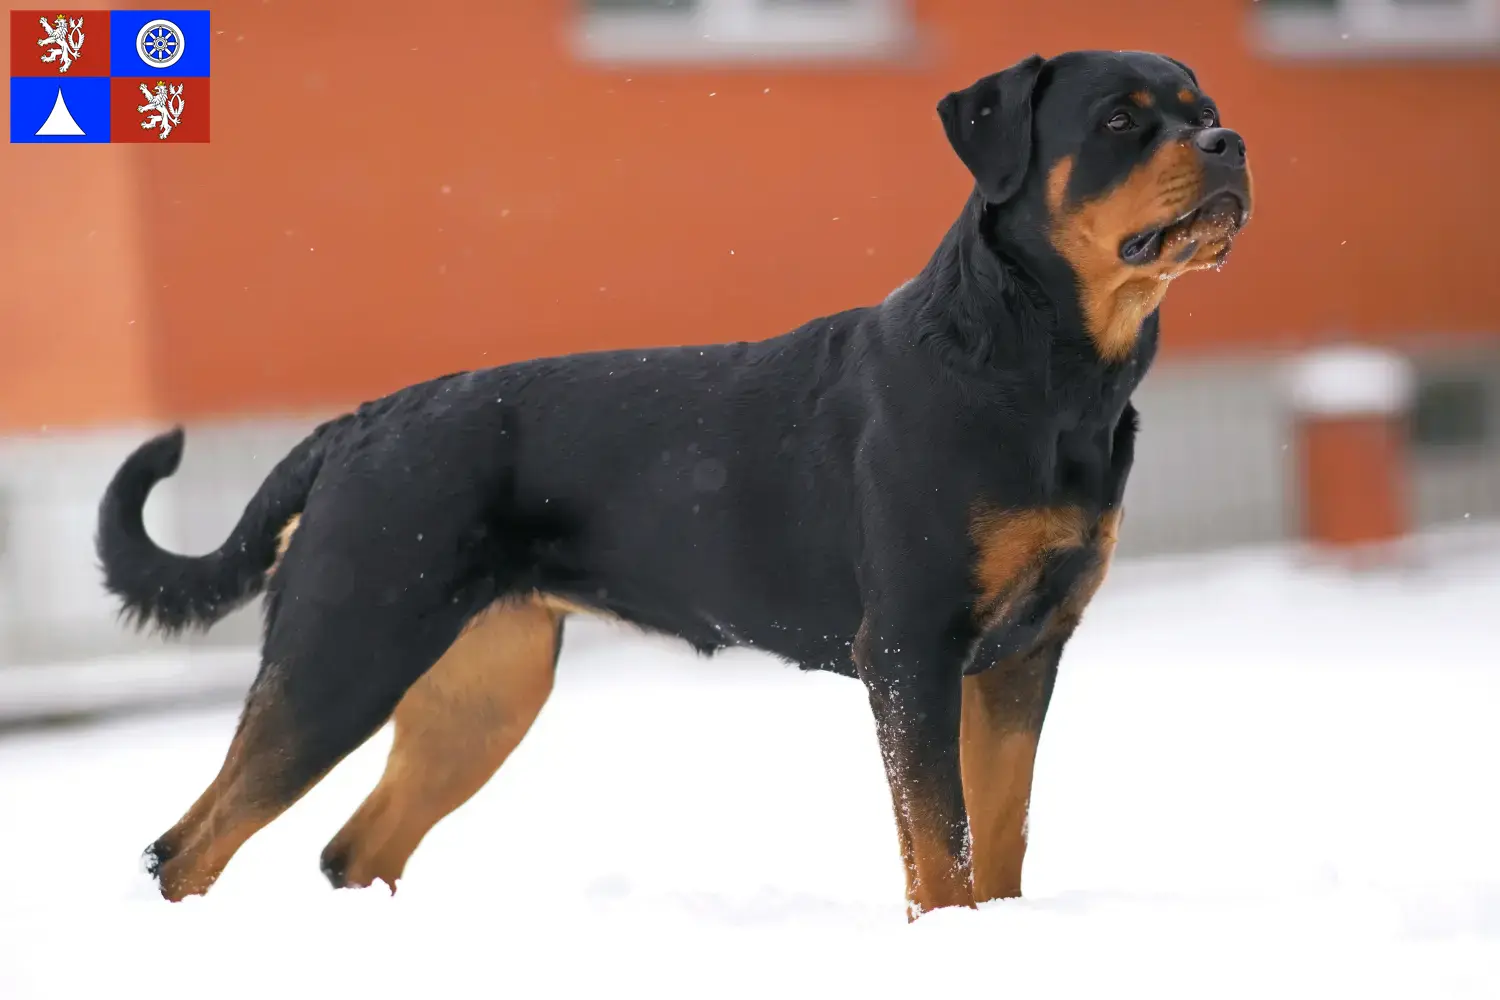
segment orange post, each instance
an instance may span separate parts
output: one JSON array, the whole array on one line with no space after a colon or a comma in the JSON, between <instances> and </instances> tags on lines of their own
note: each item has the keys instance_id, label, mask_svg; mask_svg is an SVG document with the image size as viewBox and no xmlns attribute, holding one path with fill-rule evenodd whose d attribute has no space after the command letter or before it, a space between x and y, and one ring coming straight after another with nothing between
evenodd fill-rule
<instances>
[{"instance_id":1,"label":"orange post","mask_svg":"<svg viewBox=\"0 0 1500 1000\"><path fill-rule=\"evenodd\" d=\"M1410 364L1400 355L1381 349L1348 346L1313 351L1296 362L1292 380L1303 540L1320 549L1348 550L1398 541L1410 532L1409 473L1406 446L1406 417L1411 405L1413 378Z\"/></svg>"}]
</instances>

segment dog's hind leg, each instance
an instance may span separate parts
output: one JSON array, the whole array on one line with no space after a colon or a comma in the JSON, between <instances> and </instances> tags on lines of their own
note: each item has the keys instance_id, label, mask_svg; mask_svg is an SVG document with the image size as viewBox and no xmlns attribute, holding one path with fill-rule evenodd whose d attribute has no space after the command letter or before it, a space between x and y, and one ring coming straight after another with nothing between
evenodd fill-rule
<instances>
[{"instance_id":1,"label":"dog's hind leg","mask_svg":"<svg viewBox=\"0 0 1500 1000\"><path fill-rule=\"evenodd\" d=\"M146 850L146 863L163 896L172 901L208 891L243 842L291 806L342 759L360 745L387 720L407 690L451 645L463 626L466 611L455 604L425 609L425 615L386 606L373 615L364 600L335 608L310 601L285 601L268 634L262 665L219 774L181 820Z\"/></svg>"},{"instance_id":2,"label":"dog's hind leg","mask_svg":"<svg viewBox=\"0 0 1500 1000\"><path fill-rule=\"evenodd\" d=\"M434 825L465 802L491 778L525 736L551 691L561 632L560 615L539 603L499 603L475 618L434 667L412 686L394 711L394 738L383 777L372 793L322 852L322 870L335 887L368 886L378 879L393 891L411 854Z\"/></svg>"}]
</instances>

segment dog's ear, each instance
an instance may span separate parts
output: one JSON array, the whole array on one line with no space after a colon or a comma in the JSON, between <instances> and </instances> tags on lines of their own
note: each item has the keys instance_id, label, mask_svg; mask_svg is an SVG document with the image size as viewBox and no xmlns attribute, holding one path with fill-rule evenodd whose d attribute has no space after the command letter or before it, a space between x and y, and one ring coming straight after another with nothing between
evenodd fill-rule
<instances>
[{"instance_id":1,"label":"dog's ear","mask_svg":"<svg viewBox=\"0 0 1500 1000\"><path fill-rule=\"evenodd\" d=\"M937 110L951 145L973 176L985 201L996 204L1003 203L1015 195L1024 181L1031 157L1032 141L1033 94L1038 76L1045 61L1038 55L1031 55L1007 69L981 79L966 89L950 93L939 102Z\"/></svg>"}]
</instances>

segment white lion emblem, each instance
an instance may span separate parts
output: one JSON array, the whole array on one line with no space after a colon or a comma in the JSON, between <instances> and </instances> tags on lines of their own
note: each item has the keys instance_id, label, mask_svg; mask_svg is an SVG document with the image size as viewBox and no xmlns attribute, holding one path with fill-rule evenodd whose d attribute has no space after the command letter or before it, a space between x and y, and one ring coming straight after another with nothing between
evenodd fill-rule
<instances>
[{"instance_id":1,"label":"white lion emblem","mask_svg":"<svg viewBox=\"0 0 1500 1000\"><path fill-rule=\"evenodd\" d=\"M43 47L54 47L51 51L41 57L41 62L46 63L60 62L59 72L66 73L74 61L79 55L85 36L82 30L83 18L71 20L64 15L58 15L53 25L44 18L40 18L39 22L47 36L37 41L37 45Z\"/></svg>"},{"instance_id":2,"label":"white lion emblem","mask_svg":"<svg viewBox=\"0 0 1500 1000\"><path fill-rule=\"evenodd\" d=\"M157 112L141 123L143 130L160 126L159 139L166 139L174 126L179 125L185 102L182 96L184 85L180 84L172 86L160 81L156 84L154 93L148 90L144 84L139 85L140 90L147 100L147 104L137 107L140 113Z\"/></svg>"}]
</instances>

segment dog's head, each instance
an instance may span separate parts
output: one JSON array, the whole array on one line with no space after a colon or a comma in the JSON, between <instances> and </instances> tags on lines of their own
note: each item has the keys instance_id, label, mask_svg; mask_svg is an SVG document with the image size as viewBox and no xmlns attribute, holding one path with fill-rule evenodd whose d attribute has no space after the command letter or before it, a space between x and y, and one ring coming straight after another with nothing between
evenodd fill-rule
<instances>
[{"instance_id":1,"label":"dog's head","mask_svg":"<svg viewBox=\"0 0 1500 1000\"><path fill-rule=\"evenodd\" d=\"M944 98L937 107L950 142L974 178L995 238L1033 257L1060 260L1075 276L1079 310L1101 357L1117 361L1129 353L1142 323L1159 305L1171 280L1187 271L1220 266L1252 209L1252 185L1243 138L1222 124L1217 106L1201 89L1194 71L1176 60L1147 52L1069 52L1046 61L1035 55Z\"/></svg>"}]
</instances>

